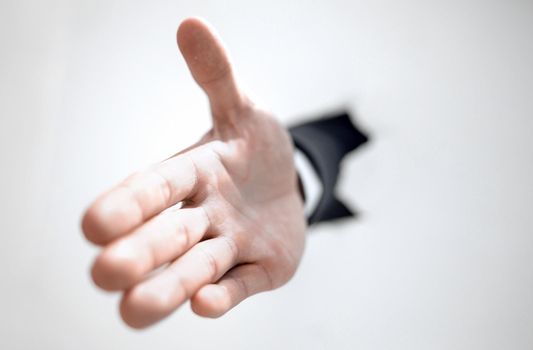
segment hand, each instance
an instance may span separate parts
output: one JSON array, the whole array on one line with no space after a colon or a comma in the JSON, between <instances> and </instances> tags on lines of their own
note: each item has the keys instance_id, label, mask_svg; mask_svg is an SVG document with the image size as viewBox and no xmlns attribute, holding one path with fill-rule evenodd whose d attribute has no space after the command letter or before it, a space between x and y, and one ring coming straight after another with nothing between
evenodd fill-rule
<instances>
[{"instance_id":1,"label":"hand","mask_svg":"<svg viewBox=\"0 0 533 350\"><path fill-rule=\"evenodd\" d=\"M91 270L93 281L104 290L124 292L120 305L121 316L128 325L137 328L146 327L167 316L190 298L193 312L205 317L219 317L251 295L281 286L292 277L303 254L306 225L294 167L292 143L286 130L268 113L257 108L238 87L227 55L221 42L207 24L197 19L187 19L181 24L177 34L178 45L195 80L208 95L214 126L199 142L149 169L133 174L117 186L99 197L85 213L82 223L84 233L88 240L103 247Z\"/></svg>"}]
</instances>

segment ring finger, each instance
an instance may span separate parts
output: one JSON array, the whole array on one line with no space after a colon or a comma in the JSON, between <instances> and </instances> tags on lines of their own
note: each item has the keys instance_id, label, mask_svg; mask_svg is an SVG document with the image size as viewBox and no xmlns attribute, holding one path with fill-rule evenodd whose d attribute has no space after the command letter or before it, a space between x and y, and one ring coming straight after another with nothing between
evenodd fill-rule
<instances>
[{"instance_id":1,"label":"ring finger","mask_svg":"<svg viewBox=\"0 0 533 350\"><path fill-rule=\"evenodd\" d=\"M92 276L95 283L100 287L106 290L121 290L129 288L144 278L146 274L162 265L175 259L184 253L201 240L209 228L209 221L202 207L166 211L148 221L130 234L121 238L107 246L97 258L92 269Z\"/></svg>"},{"instance_id":2,"label":"ring finger","mask_svg":"<svg viewBox=\"0 0 533 350\"><path fill-rule=\"evenodd\" d=\"M221 236L200 243L196 245L167 268L154 276L135 286L124 294L120 307L122 317L126 323L135 328L142 328L154 323L167 316L193 295L202 287L219 279L238 262L238 253L235 243L228 237Z\"/></svg>"}]
</instances>

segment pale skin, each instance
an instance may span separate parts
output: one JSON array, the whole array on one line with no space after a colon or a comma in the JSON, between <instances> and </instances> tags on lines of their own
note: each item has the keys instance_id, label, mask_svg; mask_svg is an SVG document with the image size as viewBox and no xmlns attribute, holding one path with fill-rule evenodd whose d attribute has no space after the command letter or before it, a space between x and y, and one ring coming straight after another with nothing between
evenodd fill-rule
<instances>
[{"instance_id":1,"label":"pale skin","mask_svg":"<svg viewBox=\"0 0 533 350\"><path fill-rule=\"evenodd\" d=\"M191 18L181 23L177 35L178 46L195 80L208 96L212 113L213 127L200 141L170 158L128 177L121 183L98 197L85 213L81 227L87 239L102 247L92 267L91 274L96 285L105 290L122 292L120 315L128 325L135 328L145 328L168 316L189 299L193 311L200 316L216 318L221 316L250 296L282 286L293 276L301 259L304 247L306 223L294 165L292 144L288 133L271 114L256 107L239 87L223 44L211 27L202 20Z\"/></svg>"}]
</instances>

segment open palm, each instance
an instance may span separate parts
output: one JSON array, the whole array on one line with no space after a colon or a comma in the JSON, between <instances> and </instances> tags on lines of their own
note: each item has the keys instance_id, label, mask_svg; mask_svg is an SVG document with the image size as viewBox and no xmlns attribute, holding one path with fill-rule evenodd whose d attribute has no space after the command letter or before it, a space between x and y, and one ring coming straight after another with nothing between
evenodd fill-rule
<instances>
[{"instance_id":1,"label":"open palm","mask_svg":"<svg viewBox=\"0 0 533 350\"><path fill-rule=\"evenodd\" d=\"M138 328L146 327L167 316L189 299L194 312L202 316L218 317L251 295L281 286L289 280L296 270L304 248L306 225L294 167L292 143L286 130L268 113L257 108L237 86L229 60L220 40L205 22L193 18L183 21L178 31L178 44L193 76L209 97L213 118L213 128L196 144L147 170L133 174L117 186L100 196L88 209L82 222L83 231L89 240L103 247L92 268L92 277L96 284L105 290L124 291L120 307L122 317L128 325Z\"/></svg>"}]
</instances>

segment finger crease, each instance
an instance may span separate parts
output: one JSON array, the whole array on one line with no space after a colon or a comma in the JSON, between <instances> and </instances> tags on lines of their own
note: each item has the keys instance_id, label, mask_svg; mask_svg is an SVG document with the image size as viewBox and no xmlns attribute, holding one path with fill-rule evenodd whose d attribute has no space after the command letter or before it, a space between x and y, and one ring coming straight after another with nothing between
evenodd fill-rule
<instances>
[{"instance_id":1,"label":"finger crease","mask_svg":"<svg viewBox=\"0 0 533 350\"><path fill-rule=\"evenodd\" d=\"M188 248L190 243L190 231L188 227L180 220L178 220L177 224L176 235L177 239L178 237L178 248L177 246L178 251L182 252Z\"/></svg>"},{"instance_id":2,"label":"finger crease","mask_svg":"<svg viewBox=\"0 0 533 350\"><path fill-rule=\"evenodd\" d=\"M206 266L208 268L210 276L210 281L214 281L218 275L218 268L216 260L211 252L204 248L205 249L201 249L202 254L203 253Z\"/></svg>"},{"instance_id":3,"label":"finger crease","mask_svg":"<svg viewBox=\"0 0 533 350\"><path fill-rule=\"evenodd\" d=\"M199 186L200 179L199 178L199 170L193 158L189 156L185 157L189 160L192 166L193 174L193 184L190 193L189 198L190 198L194 197L198 190Z\"/></svg>"},{"instance_id":4,"label":"finger crease","mask_svg":"<svg viewBox=\"0 0 533 350\"><path fill-rule=\"evenodd\" d=\"M211 218L210 217L207 211L204 207L199 207L202 213L203 213L204 219L204 231L205 231L209 230L212 224Z\"/></svg>"},{"instance_id":5,"label":"finger crease","mask_svg":"<svg viewBox=\"0 0 533 350\"><path fill-rule=\"evenodd\" d=\"M242 277L235 275L233 278L235 282L240 288L244 294L242 299L246 298L246 297L250 296L250 292L249 288L247 284Z\"/></svg>"},{"instance_id":6,"label":"finger crease","mask_svg":"<svg viewBox=\"0 0 533 350\"><path fill-rule=\"evenodd\" d=\"M136 191L127 183L123 183L122 186L124 189L128 191L135 205L138 209L139 213L140 213L141 221L145 219L147 215L145 210L141 203L141 201L138 197Z\"/></svg>"},{"instance_id":7,"label":"finger crease","mask_svg":"<svg viewBox=\"0 0 533 350\"><path fill-rule=\"evenodd\" d=\"M237 245L232 237L226 236L222 236L222 237L228 246L231 252L232 261L235 263L236 262L239 260L239 250Z\"/></svg>"},{"instance_id":8,"label":"finger crease","mask_svg":"<svg viewBox=\"0 0 533 350\"><path fill-rule=\"evenodd\" d=\"M231 74L232 70L230 65L229 64L217 74L216 74L214 78L204 80L204 81L197 82L201 85L209 86L216 82L221 80Z\"/></svg>"},{"instance_id":9,"label":"finger crease","mask_svg":"<svg viewBox=\"0 0 533 350\"><path fill-rule=\"evenodd\" d=\"M257 264L259 267L263 272L268 282L268 289L270 290L274 289L274 283L271 275L265 267L261 264Z\"/></svg>"},{"instance_id":10,"label":"finger crease","mask_svg":"<svg viewBox=\"0 0 533 350\"><path fill-rule=\"evenodd\" d=\"M162 180L160 188L162 194L164 199L165 207L169 206L171 204L175 204L170 202L172 201L172 195L174 187L171 182L171 181L158 171L156 170L152 170L153 174L160 178Z\"/></svg>"}]
</instances>

